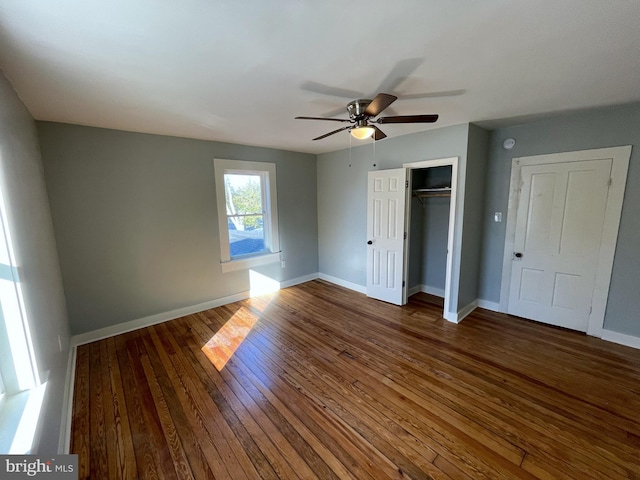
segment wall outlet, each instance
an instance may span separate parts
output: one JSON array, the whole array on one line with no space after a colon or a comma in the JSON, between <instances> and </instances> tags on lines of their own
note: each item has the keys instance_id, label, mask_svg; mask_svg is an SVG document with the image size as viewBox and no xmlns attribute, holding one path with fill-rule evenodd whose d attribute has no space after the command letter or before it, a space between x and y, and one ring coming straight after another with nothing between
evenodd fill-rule
<instances>
[{"instance_id":1,"label":"wall outlet","mask_svg":"<svg viewBox=\"0 0 640 480\"><path fill-rule=\"evenodd\" d=\"M498 223L502 222L502 212L494 212L494 222Z\"/></svg>"},{"instance_id":2,"label":"wall outlet","mask_svg":"<svg viewBox=\"0 0 640 480\"><path fill-rule=\"evenodd\" d=\"M286 268L286 262L287 261L283 260L281 262L281 268Z\"/></svg>"}]
</instances>

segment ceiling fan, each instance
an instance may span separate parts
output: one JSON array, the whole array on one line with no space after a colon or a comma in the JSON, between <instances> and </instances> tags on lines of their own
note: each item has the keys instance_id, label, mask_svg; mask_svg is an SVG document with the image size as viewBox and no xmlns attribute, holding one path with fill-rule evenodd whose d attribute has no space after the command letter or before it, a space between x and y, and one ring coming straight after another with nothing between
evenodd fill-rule
<instances>
[{"instance_id":1,"label":"ceiling fan","mask_svg":"<svg viewBox=\"0 0 640 480\"><path fill-rule=\"evenodd\" d=\"M334 134L345 130L349 130L352 136L358 139L365 139L373 136L374 140L382 140L387 136L376 126L371 123L383 124L400 123L431 123L436 122L438 118L438 114L420 115L411 115L379 117L377 116L396 100L396 96L384 93L379 93L373 100L367 99L359 99L348 103L346 107L349 114L349 119L341 119L322 117L315 117L301 116L295 117L295 119L316 120L347 122L351 124L315 138L312 140L319 140ZM379 118L374 120L374 116Z\"/></svg>"}]
</instances>

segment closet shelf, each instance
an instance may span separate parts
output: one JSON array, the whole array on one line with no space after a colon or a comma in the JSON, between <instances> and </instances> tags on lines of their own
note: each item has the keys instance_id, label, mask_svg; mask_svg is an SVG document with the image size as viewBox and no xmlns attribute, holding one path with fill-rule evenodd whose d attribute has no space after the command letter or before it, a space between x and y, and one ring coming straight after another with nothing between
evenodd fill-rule
<instances>
[{"instance_id":1,"label":"closet shelf","mask_svg":"<svg viewBox=\"0 0 640 480\"><path fill-rule=\"evenodd\" d=\"M433 188L413 189L413 196L419 197L450 196L451 194L451 187L431 187Z\"/></svg>"},{"instance_id":2,"label":"closet shelf","mask_svg":"<svg viewBox=\"0 0 640 480\"><path fill-rule=\"evenodd\" d=\"M447 186L439 186L437 187L417 189L412 190L412 196L417 198L424 207L423 198L444 197L451 197L451 187Z\"/></svg>"}]
</instances>

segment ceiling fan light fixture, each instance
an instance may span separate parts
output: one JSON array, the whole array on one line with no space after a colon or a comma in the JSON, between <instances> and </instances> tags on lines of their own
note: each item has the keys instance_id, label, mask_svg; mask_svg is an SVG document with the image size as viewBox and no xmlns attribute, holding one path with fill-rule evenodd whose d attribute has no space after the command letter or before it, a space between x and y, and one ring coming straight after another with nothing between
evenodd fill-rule
<instances>
[{"instance_id":1,"label":"ceiling fan light fixture","mask_svg":"<svg viewBox=\"0 0 640 480\"><path fill-rule=\"evenodd\" d=\"M351 135L355 138L359 140L363 140L370 137L374 134L375 130L372 126L360 126L350 130Z\"/></svg>"}]
</instances>

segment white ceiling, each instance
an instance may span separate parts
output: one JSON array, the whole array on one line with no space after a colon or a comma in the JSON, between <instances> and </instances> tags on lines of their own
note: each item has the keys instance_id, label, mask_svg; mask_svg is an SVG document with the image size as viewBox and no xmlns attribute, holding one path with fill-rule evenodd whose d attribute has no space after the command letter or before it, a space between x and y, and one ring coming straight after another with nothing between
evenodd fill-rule
<instances>
[{"instance_id":1,"label":"white ceiling","mask_svg":"<svg viewBox=\"0 0 640 480\"><path fill-rule=\"evenodd\" d=\"M340 127L340 123L293 120L296 115L319 116L339 110L356 97L372 98L379 90L401 97L391 108L394 114L440 113L440 120L434 125L383 125L388 137L455 124L518 117L640 100L640 2L635 0L191 0L0 0L0 67L36 119L320 153L349 147L350 137L345 131L318 142L310 139ZM420 95L454 91L452 96Z\"/></svg>"}]
</instances>

